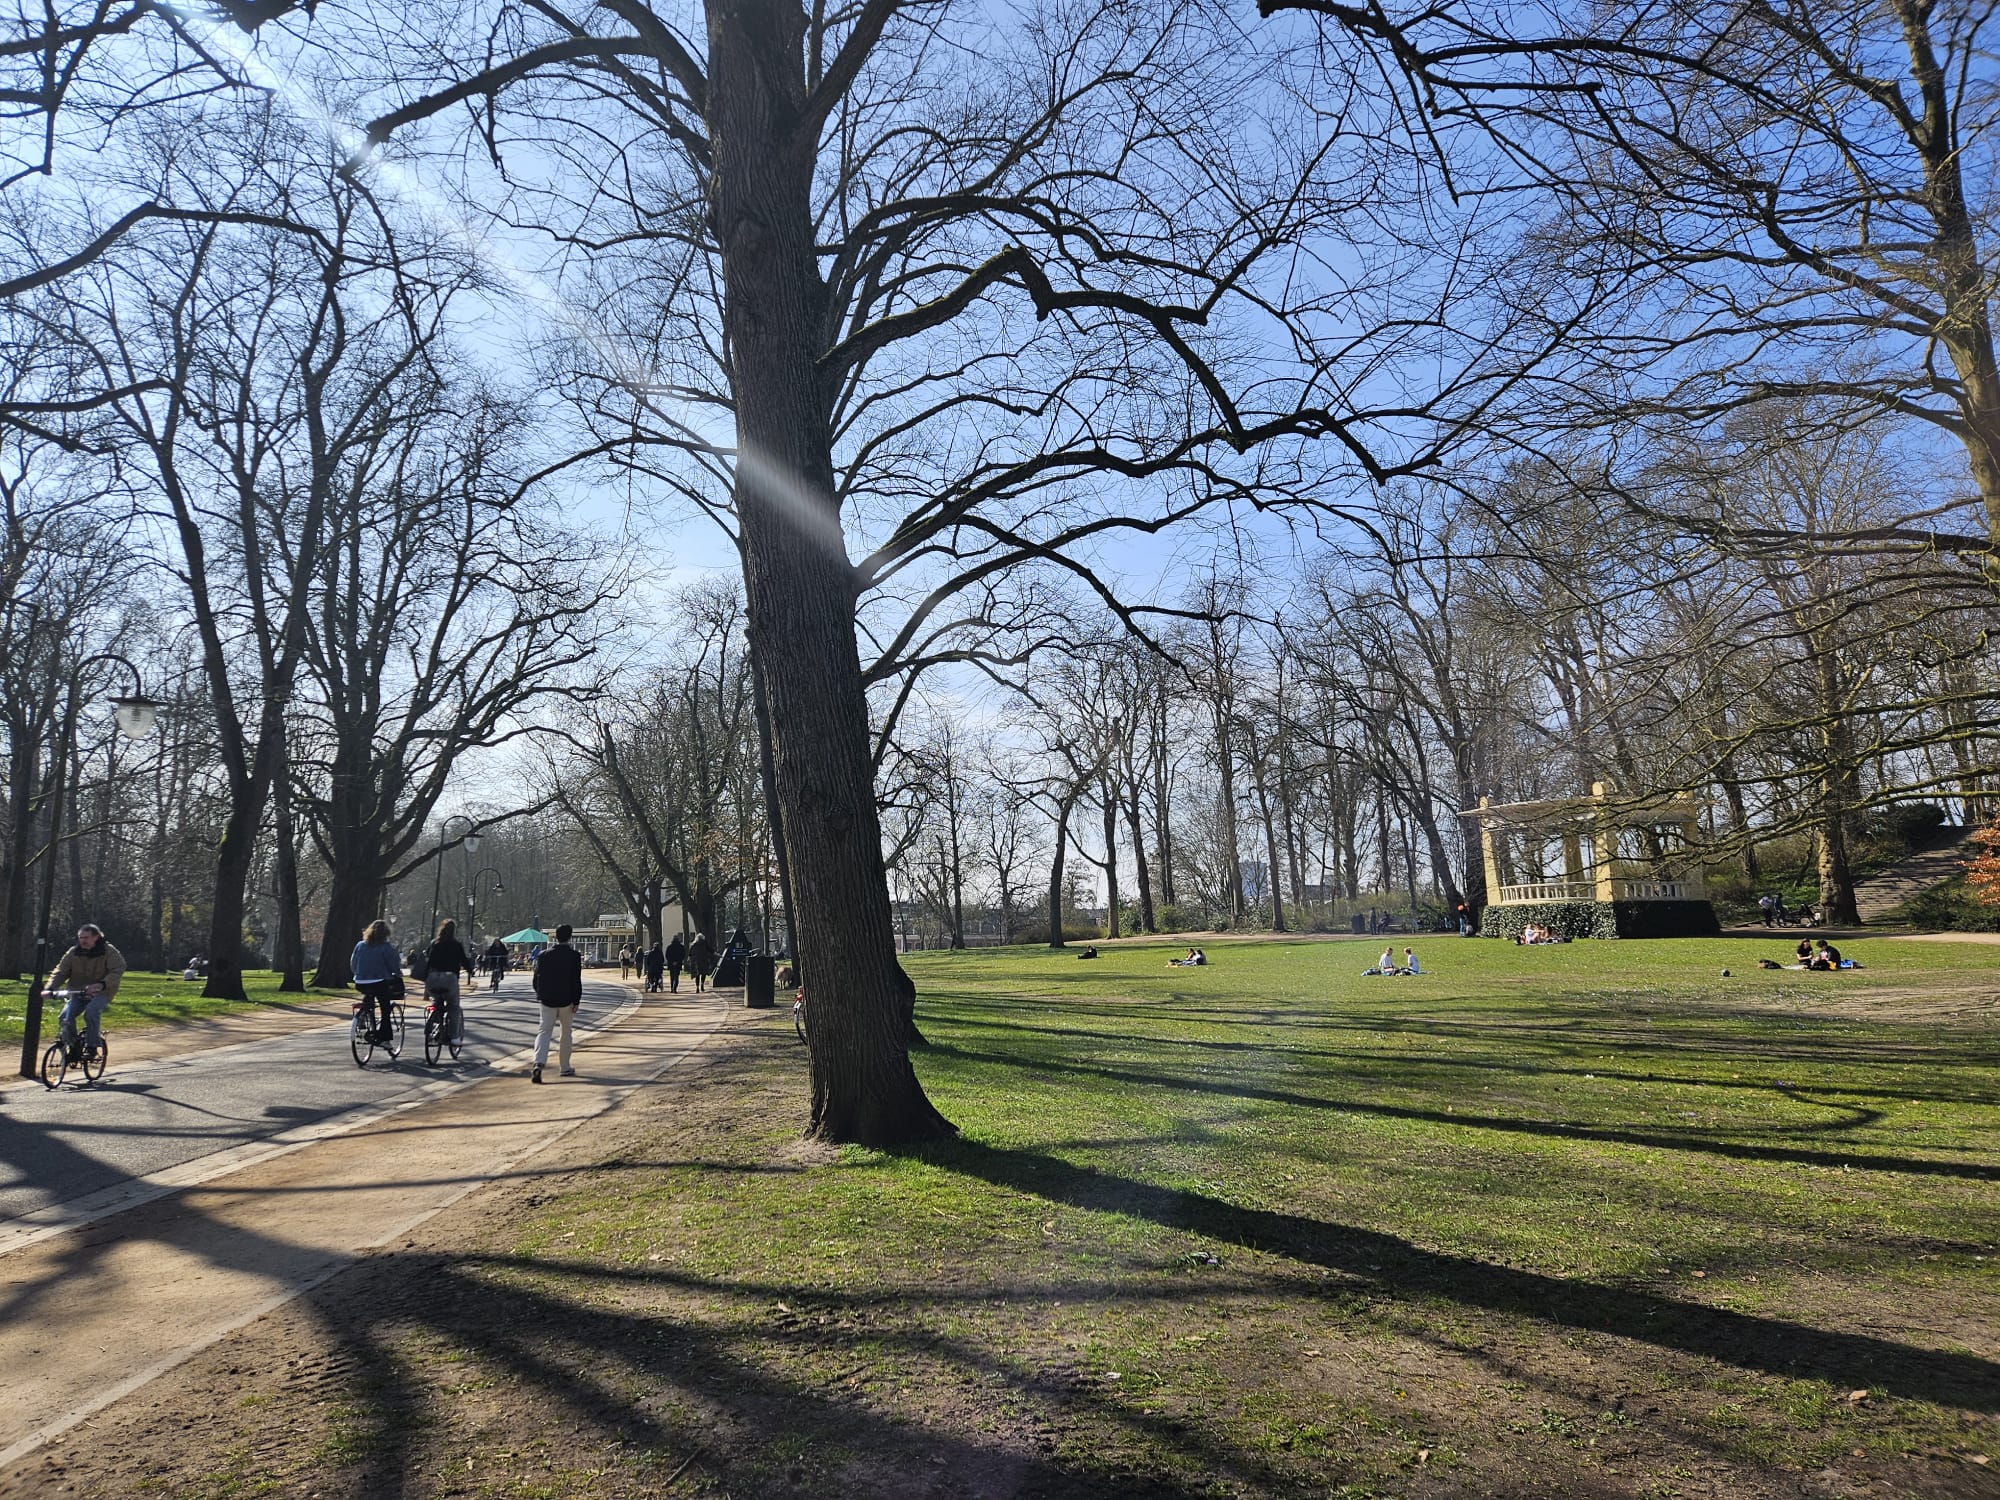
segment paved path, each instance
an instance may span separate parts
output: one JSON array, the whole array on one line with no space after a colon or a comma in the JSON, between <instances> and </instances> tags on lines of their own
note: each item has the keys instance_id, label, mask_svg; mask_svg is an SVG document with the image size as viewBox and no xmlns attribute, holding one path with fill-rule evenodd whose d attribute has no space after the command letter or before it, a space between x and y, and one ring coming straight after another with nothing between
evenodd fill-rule
<instances>
[{"instance_id":1,"label":"paved path","mask_svg":"<svg viewBox=\"0 0 2000 1500\"><path fill-rule=\"evenodd\" d=\"M541 1150L666 1070L706 1038L726 1011L714 996L640 997L618 982L586 981L585 1013L597 1023L575 1057L580 1077L526 1086L522 1052L539 1014L523 976L467 1006L468 1059L454 1068L424 1069L420 1043L394 1067L356 1068L341 1026L118 1068L89 1090L9 1090L0 1100L0 1465L7 1464L248 1321L320 1282Z\"/></svg>"}]
</instances>

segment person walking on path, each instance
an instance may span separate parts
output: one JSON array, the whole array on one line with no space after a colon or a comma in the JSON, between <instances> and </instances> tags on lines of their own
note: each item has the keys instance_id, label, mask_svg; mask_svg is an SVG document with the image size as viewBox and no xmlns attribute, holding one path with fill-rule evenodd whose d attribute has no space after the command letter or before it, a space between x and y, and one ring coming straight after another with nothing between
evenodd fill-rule
<instances>
[{"instance_id":1,"label":"person walking on path","mask_svg":"<svg viewBox=\"0 0 2000 1500\"><path fill-rule=\"evenodd\" d=\"M84 1045L86 1053L97 1049L102 1014L116 995L127 966L121 952L108 942L99 926L87 923L78 929L76 944L61 957L49 982L48 989L71 988L59 1016L60 1035L68 1052L75 1054L78 1043L76 1023L79 1012L84 1020Z\"/></svg>"},{"instance_id":2,"label":"person walking on path","mask_svg":"<svg viewBox=\"0 0 2000 1500\"><path fill-rule=\"evenodd\" d=\"M687 953L688 967L694 978L696 993L706 991L708 977L713 970L715 961L715 948L705 933L698 932L688 946Z\"/></svg>"},{"instance_id":3,"label":"person walking on path","mask_svg":"<svg viewBox=\"0 0 2000 1500\"><path fill-rule=\"evenodd\" d=\"M621 979L630 977L632 969L633 950L631 945L627 944L620 947L618 954L621 967Z\"/></svg>"},{"instance_id":4,"label":"person walking on path","mask_svg":"<svg viewBox=\"0 0 2000 1500\"><path fill-rule=\"evenodd\" d=\"M657 940L644 955L645 988L648 993L657 993L661 991L665 962L665 953Z\"/></svg>"},{"instance_id":5,"label":"person walking on path","mask_svg":"<svg viewBox=\"0 0 2000 1500\"><path fill-rule=\"evenodd\" d=\"M378 1042L387 1041L390 1018L390 1005L401 991L402 959L391 939L387 922L379 919L370 924L352 951L350 965L352 983L361 994L368 1013L372 1039Z\"/></svg>"},{"instance_id":6,"label":"person walking on path","mask_svg":"<svg viewBox=\"0 0 2000 1500\"><path fill-rule=\"evenodd\" d=\"M535 970L533 984L541 1009L531 1082L540 1085L554 1030L560 1025L559 1076L574 1076L575 1070L571 1064L574 1019L581 996L581 955L570 944L572 927L563 923L556 928L554 944L543 951Z\"/></svg>"},{"instance_id":7,"label":"person walking on path","mask_svg":"<svg viewBox=\"0 0 2000 1500\"><path fill-rule=\"evenodd\" d=\"M669 991L677 994L682 970L688 960L688 949L683 934L676 934L664 951L663 957L669 974Z\"/></svg>"}]
</instances>

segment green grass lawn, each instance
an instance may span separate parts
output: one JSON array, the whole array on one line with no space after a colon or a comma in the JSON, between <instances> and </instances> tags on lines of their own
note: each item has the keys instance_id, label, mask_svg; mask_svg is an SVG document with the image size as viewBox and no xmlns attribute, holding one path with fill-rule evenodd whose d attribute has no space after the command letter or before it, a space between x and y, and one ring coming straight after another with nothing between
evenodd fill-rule
<instances>
[{"instance_id":1,"label":"green grass lawn","mask_svg":"<svg viewBox=\"0 0 2000 1500\"><path fill-rule=\"evenodd\" d=\"M1361 978L1369 943L1213 943L1207 970L1167 969L1174 946L1105 946L1099 962L1023 949L917 956L922 1080L961 1136L900 1154L802 1147L805 1059L783 1014L746 1014L677 1089L655 1091L605 1124L584 1170L512 1188L472 1243L382 1262L342 1335L383 1396L426 1414L417 1429L362 1414L336 1435L351 1474L450 1473L452 1494L1630 1496L2000 1495L2000 1062L1991 1025L2000 947L1864 940L1844 946L1868 968L1835 976L1754 969L1778 941L1584 942L1542 949L1430 938L1421 978Z\"/></svg>"},{"instance_id":2,"label":"green grass lawn","mask_svg":"<svg viewBox=\"0 0 2000 1500\"><path fill-rule=\"evenodd\" d=\"M311 989L305 995L279 993L280 975L263 970L245 973L246 1002L206 999L201 996L202 983L183 981L178 972L168 973L133 970L126 973L118 994L107 1011L105 1026L112 1030L206 1018L246 1008L311 1000L349 992ZM0 1044L11 1042L18 1046L22 1036L27 981L0 981ZM43 1036L52 1036L56 1014L52 1006L44 1019Z\"/></svg>"}]
</instances>

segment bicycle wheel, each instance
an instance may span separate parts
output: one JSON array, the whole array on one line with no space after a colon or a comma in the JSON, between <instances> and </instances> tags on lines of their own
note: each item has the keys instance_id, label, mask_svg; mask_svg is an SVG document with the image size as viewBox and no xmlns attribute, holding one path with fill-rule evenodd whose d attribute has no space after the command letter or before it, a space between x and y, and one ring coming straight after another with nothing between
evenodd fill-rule
<instances>
[{"instance_id":1,"label":"bicycle wheel","mask_svg":"<svg viewBox=\"0 0 2000 1500\"><path fill-rule=\"evenodd\" d=\"M64 1080L68 1067L67 1049L59 1038L45 1050L41 1062L40 1076L46 1087L52 1090L58 1088Z\"/></svg>"},{"instance_id":2,"label":"bicycle wheel","mask_svg":"<svg viewBox=\"0 0 2000 1500\"><path fill-rule=\"evenodd\" d=\"M94 1082L101 1078L108 1064L108 1042L100 1036L96 1046L87 1052L82 1061L82 1067L85 1081Z\"/></svg>"},{"instance_id":3,"label":"bicycle wheel","mask_svg":"<svg viewBox=\"0 0 2000 1500\"><path fill-rule=\"evenodd\" d=\"M424 1032L424 1058L427 1066L435 1066L445 1047L446 1018L435 1009L431 1009L426 1016Z\"/></svg>"},{"instance_id":4,"label":"bicycle wheel","mask_svg":"<svg viewBox=\"0 0 2000 1500\"><path fill-rule=\"evenodd\" d=\"M804 1002L802 998L795 1001L792 1016L798 1037L801 1042L807 1041L807 1035Z\"/></svg>"},{"instance_id":5,"label":"bicycle wheel","mask_svg":"<svg viewBox=\"0 0 2000 1500\"><path fill-rule=\"evenodd\" d=\"M461 1056L463 1048L462 1011L456 1017L457 1025L449 1028L447 1043L450 1055L453 1060L458 1060Z\"/></svg>"},{"instance_id":6,"label":"bicycle wheel","mask_svg":"<svg viewBox=\"0 0 2000 1500\"><path fill-rule=\"evenodd\" d=\"M353 1014L350 1031L350 1044L353 1057L357 1066L366 1067L372 1055L374 1046L370 1011L358 1007Z\"/></svg>"},{"instance_id":7,"label":"bicycle wheel","mask_svg":"<svg viewBox=\"0 0 2000 1500\"><path fill-rule=\"evenodd\" d=\"M392 1021L389 1029L390 1038L387 1044L387 1051L392 1059L399 1059L404 1046L406 1021L405 1008L402 1003L398 1002L393 1005Z\"/></svg>"}]
</instances>

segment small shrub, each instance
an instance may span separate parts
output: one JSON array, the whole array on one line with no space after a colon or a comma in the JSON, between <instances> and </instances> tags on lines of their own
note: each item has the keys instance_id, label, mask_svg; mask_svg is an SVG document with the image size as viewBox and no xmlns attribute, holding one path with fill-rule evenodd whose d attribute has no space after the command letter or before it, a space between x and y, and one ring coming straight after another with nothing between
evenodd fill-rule
<instances>
[{"instance_id":1,"label":"small shrub","mask_svg":"<svg viewBox=\"0 0 2000 1500\"><path fill-rule=\"evenodd\" d=\"M1922 892L1905 903L1894 916L1912 926L1930 930L1979 932L2000 931L2000 905L1987 905L1970 882L1972 877L1962 877Z\"/></svg>"}]
</instances>

